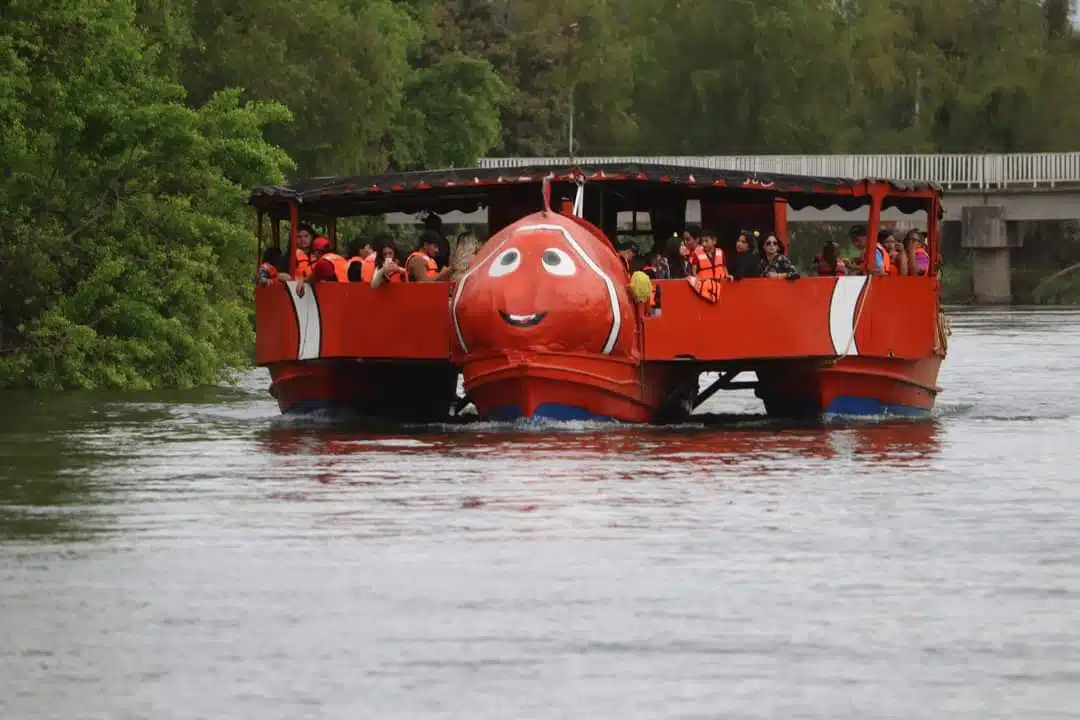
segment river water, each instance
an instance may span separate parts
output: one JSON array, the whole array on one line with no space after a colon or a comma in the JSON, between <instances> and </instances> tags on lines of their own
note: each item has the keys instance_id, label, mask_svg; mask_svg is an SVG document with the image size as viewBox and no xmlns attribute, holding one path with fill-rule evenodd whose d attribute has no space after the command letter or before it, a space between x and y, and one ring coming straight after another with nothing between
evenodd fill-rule
<instances>
[{"instance_id":1,"label":"river water","mask_svg":"<svg viewBox=\"0 0 1080 720\"><path fill-rule=\"evenodd\" d=\"M1076 480L1080 423L1080 312L1016 310L957 310L936 421L927 424L784 429L751 417L733 426L626 430L593 425L440 427L386 432L282 423L257 371L235 388L190 393L0 397L0 718L591 718L1080 718L1080 484ZM760 412L750 392L715 399L713 412Z\"/></svg>"}]
</instances>

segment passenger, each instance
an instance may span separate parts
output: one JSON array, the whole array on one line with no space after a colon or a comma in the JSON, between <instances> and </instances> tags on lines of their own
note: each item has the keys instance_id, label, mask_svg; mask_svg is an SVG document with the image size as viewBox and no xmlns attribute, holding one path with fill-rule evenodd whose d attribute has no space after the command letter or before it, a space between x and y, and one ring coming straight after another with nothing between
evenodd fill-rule
<instances>
[{"instance_id":1,"label":"passenger","mask_svg":"<svg viewBox=\"0 0 1080 720\"><path fill-rule=\"evenodd\" d=\"M451 251L449 242L444 231L442 218L438 214L430 213L424 219L423 224L424 228L436 238L435 243L438 249L437 253L430 256L436 261L437 269L442 270L448 265Z\"/></svg>"},{"instance_id":2,"label":"passenger","mask_svg":"<svg viewBox=\"0 0 1080 720\"><path fill-rule=\"evenodd\" d=\"M296 292L298 296L303 296L307 285L313 285L317 282L347 282L347 265L344 258L332 252L329 239L322 237L316 237L312 244L312 260L309 275L299 279L296 285Z\"/></svg>"},{"instance_id":3,"label":"passenger","mask_svg":"<svg viewBox=\"0 0 1080 720\"><path fill-rule=\"evenodd\" d=\"M842 257L840 257L838 246L835 242L830 240L826 242L823 248L822 255L814 258L815 269L818 276L842 276L846 274L847 269Z\"/></svg>"},{"instance_id":4,"label":"passenger","mask_svg":"<svg viewBox=\"0 0 1080 720\"><path fill-rule=\"evenodd\" d=\"M702 232L702 228L696 224L688 224L685 228L682 234L682 243L681 254L686 258L689 264L697 248L700 244L700 239Z\"/></svg>"},{"instance_id":5,"label":"passenger","mask_svg":"<svg viewBox=\"0 0 1080 720\"><path fill-rule=\"evenodd\" d=\"M348 282L348 264L345 258L333 252L330 240L325 237L316 237L312 245L312 257L314 261L311 266L312 270L310 276L321 281Z\"/></svg>"},{"instance_id":6,"label":"passenger","mask_svg":"<svg viewBox=\"0 0 1080 720\"><path fill-rule=\"evenodd\" d=\"M730 279L724 264L723 251L716 246L716 234L709 230L701 231L700 244L695 243L690 259L690 263L693 274L687 278L689 283L697 293L710 302L718 302L721 282Z\"/></svg>"},{"instance_id":7,"label":"passenger","mask_svg":"<svg viewBox=\"0 0 1080 720\"><path fill-rule=\"evenodd\" d=\"M907 233L904 243L906 253L908 257L908 275L924 276L929 274L929 270L930 264L929 255L921 234L919 230L913 229Z\"/></svg>"},{"instance_id":8,"label":"passenger","mask_svg":"<svg viewBox=\"0 0 1080 720\"><path fill-rule=\"evenodd\" d=\"M282 271L281 267L283 263L284 255L280 249L276 247L269 247L264 252L257 273L257 284L261 286L267 286L277 281L287 281L291 279L288 273Z\"/></svg>"},{"instance_id":9,"label":"passenger","mask_svg":"<svg viewBox=\"0 0 1080 720\"><path fill-rule=\"evenodd\" d=\"M889 274L891 266L887 252L879 245L875 243L876 247L875 256L875 266L870 274L881 276ZM860 252L864 252L867 246L867 240L864 228L862 233L855 236L854 241L855 246ZM863 256L860 254L858 258L852 259L851 263L858 272L852 274L868 274L863 266Z\"/></svg>"},{"instance_id":10,"label":"passenger","mask_svg":"<svg viewBox=\"0 0 1080 720\"><path fill-rule=\"evenodd\" d=\"M308 224L302 224L298 225L297 238L296 263L296 276L299 281L305 278L311 273L311 265L309 255L312 243L315 237L315 232L313 227Z\"/></svg>"},{"instance_id":11,"label":"passenger","mask_svg":"<svg viewBox=\"0 0 1080 720\"><path fill-rule=\"evenodd\" d=\"M773 279L781 279L796 280L801 276L785 253L785 249L776 234L770 232L766 236L762 246L762 277Z\"/></svg>"},{"instance_id":12,"label":"passenger","mask_svg":"<svg viewBox=\"0 0 1080 720\"><path fill-rule=\"evenodd\" d=\"M723 251L717 247L717 241L716 234L710 230L703 230L700 235L700 243L693 250L690 256L690 263L695 275L700 279L710 278L717 281L730 279L725 265Z\"/></svg>"},{"instance_id":13,"label":"passenger","mask_svg":"<svg viewBox=\"0 0 1080 720\"><path fill-rule=\"evenodd\" d=\"M739 233L736 243L736 251L731 260L730 267L731 276L735 280L761 277L762 262L760 257L752 246L750 231L743 230Z\"/></svg>"},{"instance_id":14,"label":"passenger","mask_svg":"<svg viewBox=\"0 0 1080 720\"><path fill-rule=\"evenodd\" d=\"M646 256L644 265L642 269L652 280L665 279L670 278L670 267L668 261L661 252L655 248Z\"/></svg>"},{"instance_id":15,"label":"passenger","mask_svg":"<svg viewBox=\"0 0 1080 720\"><path fill-rule=\"evenodd\" d=\"M407 276L403 267L399 264L396 246L391 241L377 243L373 276L371 280L371 287L376 288L383 284L402 283L406 282Z\"/></svg>"},{"instance_id":16,"label":"passenger","mask_svg":"<svg viewBox=\"0 0 1080 720\"><path fill-rule=\"evenodd\" d=\"M907 257L900 242L894 239L886 246L889 256L890 262L890 269L889 274L893 276L905 276L908 274L907 269Z\"/></svg>"},{"instance_id":17,"label":"passenger","mask_svg":"<svg viewBox=\"0 0 1080 720\"><path fill-rule=\"evenodd\" d=\"M674 235L667 240L665 245L664 256L668 266L668 276L671 278L682 278L687 276L687 269L686 257L683 251L685 249L681 239L678 235Z\"/></svg>"},{"instance_id":18,"label":"passenger","mask_svg":"<svg viewBox=\"0 0 1080 720\"><path fill-rule=\"evenodd\" d=\"M408 256L406 263L406 269L409 282L428 282L443 281L447 279L452 271L447 265L440 270L436 258L439 253L440 246L438 234L431 230L426 230L421 234L419 248Z\"/></svg>"},{"instance_id":19,"label":"passenger","mask_svg":"<svg viewBox=\"0 0 1080 720\"><path fill-rule=\"evenodd\" d=\"M372 271L365 272L365 266L373 270L374 264L374 251L372 241L356 238L350 243L347 253L349 257L347 264L347 276L349 282L363 282L370 283Z\"/></svg>"},{"instance_id":20,"label":"passenger","mask_svg":"<svg viewBox=\"0 0 1080 720\"><path fill-rule=\"evenodd\" d=\"M647 277L649 282L649 294L646 304L646 311L649 316L659 315L660 289L655 282L658 277L658 266L663 259L659 252L654 250L646 256L634 256L630 269L631 276L630 281L631 293L636 282L635 275L639 272Z\"/></svg>"},{"instance_id":21,"label":"passenger","mask_svg":"<svg viewBox=\"0 0 1080 720\"><path fill-rule=\"evenodd\" d=\"M903 275L906 268L906 263L901 266L899 257L902 253L891 229L881 228L878 233L878 246L883 249L889 261L887 265L886 274L893 276Z\"/></svg>"}]
</instances>

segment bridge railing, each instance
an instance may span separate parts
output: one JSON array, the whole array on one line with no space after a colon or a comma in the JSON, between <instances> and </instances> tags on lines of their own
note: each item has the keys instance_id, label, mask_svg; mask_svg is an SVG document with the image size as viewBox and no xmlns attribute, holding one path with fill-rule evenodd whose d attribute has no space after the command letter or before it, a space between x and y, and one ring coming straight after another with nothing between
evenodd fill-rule
<instances>
[{"instance_id":1,"label":"bridge railing","mask_svg":"<svg viewBox=\"0 0 1080 720\"><path fill-rule=\"evenodd\" d=\"M1062 186L1080 186L1080 152L1062 153L968 154L783 155L705 156L538 157L484 158L479 162L482 168L509 168L549 164L648 163L748 171L765 174L776 173L830 177L862 178L867 177L934 182L948 189L1035 189Z\"/></svg>"}]
</instances>

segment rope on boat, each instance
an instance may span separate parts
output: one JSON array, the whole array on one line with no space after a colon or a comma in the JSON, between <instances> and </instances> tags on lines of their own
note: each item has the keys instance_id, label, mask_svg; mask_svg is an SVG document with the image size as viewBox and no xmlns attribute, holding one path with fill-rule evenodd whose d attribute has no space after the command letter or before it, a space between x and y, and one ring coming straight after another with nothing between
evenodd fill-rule
<instances>
[{"instance_id":1,"label":"rope on boat","mask_svg":"<svg viewBox=\"0 0 1080 720\"><path fill-rule=\"evenodd\" d=\"M937 340L935 344L935 353L942 357L947 356L948 346L948 337L952 334L951 320L944 312L939 310L937 328Z\"/></svg>"}]
</instances>

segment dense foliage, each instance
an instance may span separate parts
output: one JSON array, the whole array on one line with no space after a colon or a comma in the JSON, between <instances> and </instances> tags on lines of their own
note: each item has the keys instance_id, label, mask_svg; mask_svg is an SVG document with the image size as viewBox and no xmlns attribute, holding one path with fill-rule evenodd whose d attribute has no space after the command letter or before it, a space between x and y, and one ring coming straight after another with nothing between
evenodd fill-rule
<instances>
[{"instance_id":1,"label":"dense foliage","mask_svg":"<svg viewBox=\"0 0 1080 720\"><path fill-rule=\"evenodd\" d=\"M188 386L215 382L224 370L245 365L251 344L250 299L254 247L243 199L249 186L299 175L469 164L480 156L565 154L572 107L578 154L1050 151L1080 148L1080 37L1070 24L1067 0L520 0L5 0L0 15L0 386L71 387Z\"/></svg>"}]
</instances>

